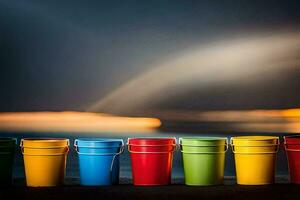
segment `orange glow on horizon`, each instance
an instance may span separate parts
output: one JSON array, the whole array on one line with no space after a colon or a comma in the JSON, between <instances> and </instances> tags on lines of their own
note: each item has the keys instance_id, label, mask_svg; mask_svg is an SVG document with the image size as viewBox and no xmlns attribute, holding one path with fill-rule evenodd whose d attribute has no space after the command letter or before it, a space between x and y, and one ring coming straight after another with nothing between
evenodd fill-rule
<instances>
[{"instance_id":1,"label":"orange glow on horizon","mask_svg":"<svg viewBox=\"0 0 300 200\"><path fill-rule=\"evenodd\" d=\"M14 112L0 113L0 130L13 131L48 131L52 132L56 131L71 132L96 132L105 131L112 132L116 131L120 132L133 131L149 131L154 130L160 126L161 124L160 120L155 118L126 117L116 116L107 114L99 113L77 112L71 112L67 111L65 112Z\"/></svg>"},{"instance_id":2,"label":"orange glow on horizon","mask_svg":"<svg viewBox=\"0 0 300 200\"><path fill-rule=\"evenodd\" d=\"M300 108L297 108L293 109L287 109L282 111L282 115L286 117L291 117L300 118Z\"/></svg>"},{"instance_id":3,"label":"orange glow on horizon","mask_svg":"<svg viewBox=\"0 0 300 200\"><path fill-rule=\"evenodd\" d=\"M266 121L283 120L287 121L300 120L300 108L294 108L290 109L265 109L243 110L223 110L201 111L184 111L180 110L170 111L158 111L154 112L154 116L158 116L160 119L164 119L178 121L183 121L216 122L233 122L231 121L239 122L248 121L246 122L255 121Z\"/></svg>"},{"instance_id":4,"label":"orange glow on horizon","mask_svg":"<svg viewBox=\"0 0 300 200\"><path fill-rule=\"evenodd\" d=\"M296 133L300 133L300 108L293 108L289 109L265 109L243 110L226 110L204 111L182 111L178 110L172 111L157 111L155 116L163 120L182 121L186 121L196 123L211 123L209 124L216 123L223 123L224 127L219 128L216 124L216 127L224 131L229 131L231 130L241 132L259 132Z\"/></svg>"}]
</instances>

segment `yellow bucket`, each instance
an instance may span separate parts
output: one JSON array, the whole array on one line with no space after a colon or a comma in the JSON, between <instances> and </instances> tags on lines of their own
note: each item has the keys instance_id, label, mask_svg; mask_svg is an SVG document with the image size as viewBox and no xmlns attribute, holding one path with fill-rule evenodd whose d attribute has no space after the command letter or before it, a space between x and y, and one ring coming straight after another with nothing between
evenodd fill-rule
<instances>
[{"instance_id":1,"label":"yellow bucket","mask_svg":"<svg viewBox=\"0 0 300 200\"><path fill-rule=\"evenodd\" d=\"M64 180L66 168L66 159L69 149L69 140L67 139L50 138L36 139L29 138L27 139L22 139L20 144L22 151L24 159L25 173L27 186L36 187L45 187L61 185L64 183Z\"/></svg>"},{"instance_id":2,"label":"yellow bucket","mask_svg":"<svg viewBox=\"0 0 300 200\"><path fill-rule=\"evenodd\" d=\"M279 148L279 138L271 136L241 136L239 137L232 137L230 142L235 159L236 174L237 178L237 183L243 185L261 185L270 184L274 183L275 177L275 172L276 154Z\"/></svg>"}]
</instances>

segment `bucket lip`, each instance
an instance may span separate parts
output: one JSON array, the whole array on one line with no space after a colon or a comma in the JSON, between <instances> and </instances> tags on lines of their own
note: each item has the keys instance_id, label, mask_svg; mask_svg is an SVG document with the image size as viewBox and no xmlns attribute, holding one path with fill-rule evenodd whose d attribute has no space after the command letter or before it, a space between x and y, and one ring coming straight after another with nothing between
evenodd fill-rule
<instances>
[{"instance_id":1,"label":"bucket lip","mask_svg":"<svg viewBox=\"0 0 300 200\"><path fill-rule=\"evenodd\" d=\"M54 144L58 142L66 142L66 144L65 145L53 146L54 147L64 147L69 146L69 139L65 138L48 138L44 137L38 138L38 137L36 138L25 138L21 139L20 146L23 147L31 147L44 148L44 147L37 147L39 146L38 144ZM29 144L24 144L27 142L29 142ZM48 145L50 146L52 145Z\"/></svg>"},{"instance_id":2,"label":"bucket lip","mask_svg":"<svg viewBox=\"0 0 300 200\"><path fill-rule=\"evenodd\" d=\"M181 146L200 147L210 147L225 146L228 144L228 140L227 137L183 137L179 138L179 143Z\"/></svg>"},{"instance_id":3,"label":"bucket lip","mask_svg":"<svg viewBox=\"0 0 300 200\"><path fill-rule=\"evenodd\" d=\"M111 138L79 138L74 140L74 146L83 147L96 147L100 146L104 144L112 144L119 143L119 145L117 146L110 146L113 147L119 147L124 145L124 141L123 139Z\"/></svg>"},{"instance_id":4,"label":"bucket lip","mask_svg":"<svg viewBox=\"0 0 300 200\"><path fill-rule=\"evenodd\" d=\"M0 146L5 148L6 147L8 148L15 147L17 143L17 138L11 137L0 137Z\"/></svg>"},{"instance_id":5,"label":"bucket lip","mask_svg":"<svg viewBox=\"0 0 300 200\"><path fill-rule=\"evenodd\" d=\"M75 139L75 141L86 142L102 143L106 143L119 142L123 142L123 139L115 138L79 138Z\"/></svg>"},{"instance_id":6,"label":"bucket lip","mask_svg":"<svg viewBox=\"0 0 300 200\"><path fill-rule=\"evenodd\" d=\"M128 138L127 141L127 145L172 145L176 144L176 138L174 137L136 137L132 138Z\"/></svg>"},{"instance_id":7,"label":"bucket lip","mask_svg":"<svg viewBox=\"0 0 300 200\"><path fill-rule=\"evenodd\" d=\"M296 135L287 135L283 137L284 139L284 143L288 145L300 145L300 135L298 134Z\"/></svg>"},{"instance_id":8,"label":"bucket lip","mask_svg":"<svg viewBox=\"0 0 300 200\"><path fill-rule=\"evenodd\" d=\"M299 139L300 141L300 135L298 134L296 135L288 135L282 137L285 139Z\"/></svg>"},{"instance_id":9,"label":"bucket lip","mask_svg":"<svg viewBox=\"0 0 300 200\"><path fill-rule=\"evenodd\" d=\"M275 140L279 140L279 137L277 136L257 136L253 135L255 136L235 136L231 137L231 141L232 140L238 141L236 140L245 141L264 141Z\"/></svg>"},{"instance_id":10,"label":"bucket lip","mask_svg":"<svg viewBox=\"0 0 300 200\"><path fill-rule=\"evenodd\" d=\"M196 141L194 142L199 141L224 141L222 140L226 141L228 140L227 137L219 137L215 136L211 137L207 136L208 137L204 136L202 138L202 136L200 137L194 136L192 137L181 137L180 136L179 141L185 140L190 141Z\"/></svg>"},{"instance_id":11,"label":"bucket lip","mask_svg":"<svg viewBox=\"0 0 300 200\"><path fill-rule=\"evenodd\" d=\"M247 147L248 147L269 146L279 145L280 143L279 137L277 136L259 136L256 135L252 136L241 136L231 137L230 141L230 145L234 146Z\"/></svg>"},{"instance_id":12,"label":"bucket lip","mask_svg":"<svg viewBox=\"0 0 300 200\"><path fill-rule=\"evenodd\" d=\"M21 141L28 141L36 143L39 142L54 142L65 141L69 141L69 139L65 138L46 138L40 137L42 138L22 138Z\"/></svg>"}]
</instances>

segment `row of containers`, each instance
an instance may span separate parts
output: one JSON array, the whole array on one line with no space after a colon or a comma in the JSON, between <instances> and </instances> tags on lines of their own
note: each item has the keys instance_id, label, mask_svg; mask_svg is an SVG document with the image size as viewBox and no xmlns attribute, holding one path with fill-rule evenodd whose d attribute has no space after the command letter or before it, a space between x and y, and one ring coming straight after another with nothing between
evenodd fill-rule
<instances>
[{"instance_id":1,"label":"row of containers","mask_svg":"<svg viewBox=\"0 0 300 200\"><path fill-rule=\"evenodd\" d=\"M133 184L138 186L167 185L171 183L171 174L173 154L176 149L182 151L185 180L186 185L198 186L217 185L223 184L224 174L225 154L230 146L234 154L236 171L237 183L244 185L262 185L274 183L276 155L280 147L279 138L271 136L241 136L239 137L231 137L229 145L227 138L217 137L197 137L179 138L178 144L175 138L128 138L127 147L131 157L132 168ZM25 173L27 186L37 187L42 186L55 186L63 184L66 170L66 158L69 151L69 139L37 139L22 139L20 143L21 148L24 159ZM119 158L126 146L122 139L76 139L74 145L79 157L80 181L81 185L91 186L104 185L111 185L119 183L119 169L120 167ZM6 185L12 183L12 167L16 143L16 139L10 138L1 138L0 143L0 183ZM286 136L284 139L284 146L287 156L291 183L300 184L300 136Z\"/></svg>"}]
</instances>

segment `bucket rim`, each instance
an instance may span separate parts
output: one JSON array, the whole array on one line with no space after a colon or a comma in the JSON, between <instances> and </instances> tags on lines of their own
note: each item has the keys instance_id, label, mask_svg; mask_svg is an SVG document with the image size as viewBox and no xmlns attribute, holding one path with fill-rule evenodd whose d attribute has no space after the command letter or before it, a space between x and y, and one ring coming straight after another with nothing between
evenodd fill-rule
<instances>
[{"instance_id":1,"label":"bucket rim","mask_svg":"<svg viewBox=\"0 0 300 200\"><path fill-rule=\"evenodd\" d=\"M176 137L129 137L128 140L131 139L142 139L140 140L145 139L151 139L155 140L166 139L171 139L169 140L174 139L176 140Z\"/></svg>"},{"instance_id":2,"label":"bucket rim","mask_svg":"<svg viewBox=\"0 0 300 200\"><path fill-rule=\"evenodd\" d=\"M183 140L189 140L204 141L222 141L222 140L226 141L229 139L226 137L219 137L215 136L211 137L207 136L206 138L206 136L200 137L195 136L193 137L181 137L179 138L179 142Z\"/></svg>"},{"instance_id":3,"label":"bucket rim","mask_svg":"<svg viewBox=\"0 0 300 200\"><path fill-rule=\"evenodd\" d=\"M272 140L276 139L274 140L279 140L279 137L277 136L266 136L258 135L254 135L252 136L235 136L231 137L231 140L235 140L248 141L267 141Z\"/></svg>"},{"instance_id":4,"label":"bucket rim","mask_svg":"<svg viewBox=\"0 0 300 200\"><path fill-rule=\"evenodd\" d=\"M299 152L300 150L300 136L299 134L297 135L291 135L283 136L284 142L284 149L287 151L295 151Z\"/></svg>"},{"instance_id":5,"label":"bucket rim","mask_svg":"<svg viewBox=\"0 0 300 200\"><path fill-rule=\"evenodd\" d=\"M269 147L276 146L280 145L280 140L278 136L257 136L253 135L255 136L241 136L231 137L230 140L230 145L233 147L231 148L238 147Z\"/></svg>"},{"instance_id":6,"label":"bucket rim","mask_svg":"<svg viewBox=\"0 0 300 200\"><path fill-rule=\"evenodd\" d=\"M173 146L177 144L177 139L174 137L136 137L132 138L128 138L126 143L129 147L129 145L134 146ZM131 141L136 141L134 142L129 142Z\"/></svg>"},{"instance_id":7,"label":"bucket rim","mask_svg":"<svg viewBox=\"0 0 300 200\"><path fill-rule=\"evenodd\" d=\"M167 140L174 141L172 140L176 141L176 137L134 137L126 139L129 141L132 140L151 140L155 141L155 140L157 141L162 140L169 141Z\"/></svg>"},{"instance_id":8,"label":"bucket rim","mask_svg":"<svg viewBox=\"0 0 300 200\"><path fill-rule=\"evenodd\" d=\"M230 145L239 146L263 146L276 145L280 143L280 140L278 136L234 136L230 138Z\"/></svg>"},{"instance_id":9,"label":"bucket rim","mask_svg":"<svg viewBox=\"0 0 300 200\"><path fill-rule=\"evenodd\" d=\"M300 143L300 134L296 134L298 135L289 135L283 136L283 138L284 140L289 139L294 139L299 140L299 145Z\"/></svg>"},{"instance_id":10,"label":"bucket rim","mask_svg":"<svg viewBox=\"0 0 300 200\"><path fill-rule=\"evenodd\" d=\"M15 148L17 144L17 138L11 137L0 137L0 148Z\"/></svg>"},{"instance_id":11,"label":"bucket rim","mask_svg":"<svg viewBox=\"0 0 300 200\"><path fill-rule=\"evenodd\" d=\"M299 137L300 139L300 134L292 134L288 135L284 135L283 137L287 138L292 137Z\"/></svg>"},{"instance_id":12,"label":"bucket rim","mask_svg":"<svg viewBox=\"0 0 300 200\"><path fill-rule=\"evenodd\" d=\"M0 137L0 142L10 142L14 141L17 142L17 138L13 137Z\"/></svg>"},{"instance_id":13,"label":"bucket rim","mask_svg":"<svg viewBox=\"0 0 300 200\"><path fill-rule=\"evenodd\" d=\"M89 142L102 143L106 143L119 142L123 142L123 139L113 138L108 138L110 139L104 138L78 138L74 140L76 141Z\"/></svg>"},{"instance_id":14,"label":"bucket rim","mask_svg":"<svg viewBox=\"0 0 300 200\"><path fill-rule=\"evenodd\" d=\"M75 147L86 148L118 148L122 146L124 146L124 140L122 139L108 138L110 139L104 138L79 138L74 140L74 145ZM119 145L115 146L105 146L105 145L101 147L101 144L113 144L115 143L119 143ZM80 143L84 143L85 144L80 144Z\"/></svg>"},{"instance_id":15,"label":"bucket rim","mask_svg":"<svg viewBox=\"0 0 300 200\"><path fill-rule=\"evenodd\" d=\"M69 146L69 142L70 143L68 138L46 138L40 137L42 138L25 138L21 139L20 144L20 146L26 148L26 147L38 148L48 148L50 147L53 148L57 147L58 148L65 147ZM43 147L38 146L37 144L54 144L58 142L66 142L66 144L65 145L61 144L58 146L53 146L49 145L49 147L47 147L41 146ZM25 145L26 141L27 142L31 143ZM36 145L33 145L34 144Z\"/></svg>"},{"instance_id":16,"label":"bucket rim","mask_svg":"<svg viewBox=\"0 0 300 200\"><path fill-rule=\"evenodd\" d=\"M58 141L69 140L68 138L58 138L52 137L54 138L50 137L49 138L47 137L37 137L35 138L24 138L20 139L24 141L25 140L26 140L34 142L41 142L45 141L54 142Z\"/></svg>"}]
</instances>

